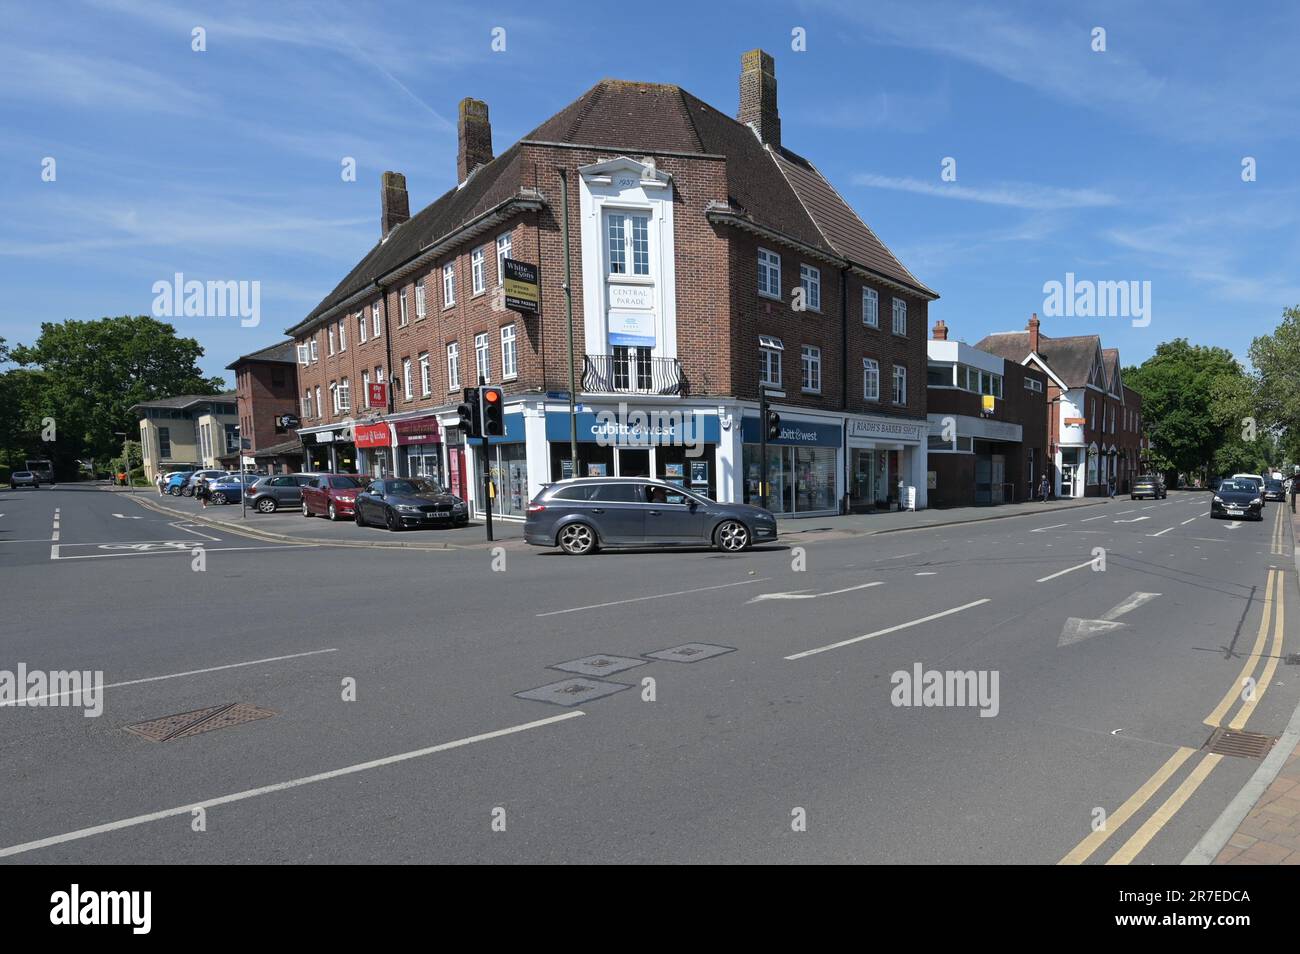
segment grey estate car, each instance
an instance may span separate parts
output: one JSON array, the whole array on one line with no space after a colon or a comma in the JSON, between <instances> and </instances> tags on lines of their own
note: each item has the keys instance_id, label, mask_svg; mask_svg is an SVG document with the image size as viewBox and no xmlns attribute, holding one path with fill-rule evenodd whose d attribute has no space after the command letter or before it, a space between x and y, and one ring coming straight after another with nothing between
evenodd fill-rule
<instances>
[{"instance_id":1,"label":"grey estate car","mask_svg":"<svg viewBox=\"0 0 1300 954\"><path fill-rule=\"evenodd\" d=\"M529 505L525 525L525 542L536 546L557 547L572 555L590 554L601 547L712 546L727 552L741 552L755 543L775 541L777 534L776 519L768 510L744 504L719 503L669 483L645 478L577 478L546 485Z\"/></svg>"}]
</instances>

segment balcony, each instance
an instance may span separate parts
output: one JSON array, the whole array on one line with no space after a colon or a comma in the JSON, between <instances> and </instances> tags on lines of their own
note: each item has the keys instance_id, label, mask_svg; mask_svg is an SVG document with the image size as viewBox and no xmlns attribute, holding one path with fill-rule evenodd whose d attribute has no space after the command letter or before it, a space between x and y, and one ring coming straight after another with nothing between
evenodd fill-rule
<instances>
[{"instance_id":1,"label":"balcony","mask_svg":"<svg viewBox=\"0 0 1300 954\"><path fill-rule=\"evenodd\" d=\"M613 355L585 355L581 384L584 391L594 393L661 395L686 396L686 383L682 377L680 363L676 358L652 357L643 350L616 348Z\"/></svg>"}]
</instances>

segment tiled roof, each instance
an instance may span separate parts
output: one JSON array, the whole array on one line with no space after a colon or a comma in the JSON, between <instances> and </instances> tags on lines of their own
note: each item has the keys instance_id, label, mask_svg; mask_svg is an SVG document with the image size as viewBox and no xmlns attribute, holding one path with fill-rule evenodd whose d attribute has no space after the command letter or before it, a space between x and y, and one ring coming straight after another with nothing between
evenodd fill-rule
<instances>
[{"instance_id":1,"label":"tiled roof","mask_svg":"<svg viewBox=\"0 0 1300 954\"><path fill-rule=\"evenodd\" d=\"M240 357L226 367L227 370L234 370L236 366L244 362L255 361L292 364L296 363L295 343L292 339L283 341Z\"/></svg>"},{"instance_id":2,"label":"tiled roof","mask_svg":"<svg viewBox=\"0 0 1300 954\"><path fill-rule=\"evenodd\" d=\"M1054 338L1039 334L1039 354L1057 376L1070 388L1087 386L1096 352L1100 345L1100 338L1095 335L1074 336ZM974 345L977 349L989 352L1010 360L1021 361L1030 354L1029 332L1022 331L991 334Z\"/></svg>"},{"instance_id":3,"label":"tiled roof","mask_svg":"<svg viewBox=\"0 0 1300 954\"><path fill-rule=\"evenodd\" d=\"M269 456L279 456L295 454L301 454L303 450L303 445L300 438L296 438L266 447L257 448L246 453L254 457Z\"/></svg>"},{"instance_id":4,"label":"tiled roof","mask_svg":"<svg viewBox=\"0 0 1300 954\"><path fill-rule=\"evenodd\" d=\"M184 409L197 404L208 402L230 402L236 399L236 391L229 391L214 395L184 395L141 402L133 405L129 410L140 408Z\"/></svg>"}]
</instances>

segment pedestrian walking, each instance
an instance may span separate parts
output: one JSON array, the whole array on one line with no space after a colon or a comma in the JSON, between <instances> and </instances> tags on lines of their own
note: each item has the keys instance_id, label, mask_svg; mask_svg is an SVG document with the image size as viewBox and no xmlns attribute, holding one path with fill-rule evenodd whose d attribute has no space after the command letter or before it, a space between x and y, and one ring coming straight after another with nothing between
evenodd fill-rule
<instances>
[{"instance_id":1,"label":"pedestrian walking","mask_svg":"<svg viewBox=\"0 0 1300 954\"><path fill-rule=\"evenodd\" d=\"M118 482L120 486L127 486L127 473L123 470L119 470L117 477L118 477Z\"/></svg>"},{"instance_id":2,"label":"pedestrian walking","mask_svg":"<svg viewBox=\"0 0 1300 954\"><path fill-rule=\"evenodd\" d=\"M1300 491L1300 465L1295 465L1293 475L1291 482L1291 509L1293 514L1297 512L1297 492Z\"/></svg>"},{"instance_id":3,"label":"pedestrian walking","mask_svg":"<svg viewBox=\"0 0 1300 954\"><path fill-rule=\"evenodd\" d=\"M1039 488L1039 495L1041 502L1046 503L1048 499L1049 489L1049 482L1046 474L1044 473L1041 478Z\"/></svg>"},{"instance_id":4,"label":"pedestrian walking","mask_svg":"<svg viewBox=\"0 0 1300 954\"><path fill-rule=\"evenodd\" d=\"M199 499L202 508L207 509L209 501L211 497L211 491L206 478L199 478L195 492L195 496Z\"/></svg>"},{"instance_id":5,"label":"pedestrian walking","mask_svg":"<svg viewBox=\"0 0 1300 954\"><path fill-rule=\"evenodd\" d=\"M165 476L160 470L156 475L154 482L159 496L164 495L165 490L164 490L166 481Z\"/></svg>"},{"instance_id":6,"label":"pedestrian walking","mask_svg":"<svg viewBox=\"0 0 1300 954\"><path fill-rule=\"evenodd\" d=\"M1114 477L1112 476L1109 481L1109 495L1112 500L1115 496L1116 488L1116 482Z\"/></svg>"}]
</instances>

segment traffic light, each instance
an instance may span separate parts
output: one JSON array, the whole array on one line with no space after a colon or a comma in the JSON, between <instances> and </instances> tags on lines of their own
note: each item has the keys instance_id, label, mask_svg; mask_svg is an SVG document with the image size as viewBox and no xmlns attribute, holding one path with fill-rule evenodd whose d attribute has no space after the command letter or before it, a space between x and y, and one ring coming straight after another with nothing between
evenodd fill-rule
<instances>
[{"instance_id":1,"label":"traffic light","mask_svg":"<svg viewBox=\"0 0 1300 954\"><path fill-rule=\"evenodd\" d=\"M459 420L458 424L467 438L476 438L481 436L480 397L478 388L463 388L463 403L459 404L457 410Z\"/></svg>"},{"instance_id":2,"label":"traffic light","mask_svg":"<svg viewBox=\"0 0 1300 954\"><path fill-rule=\"evenodd\" d=\"M770 410L767 413L767 420L766 424L767 432L767 441L773 441L779 439L781 431L780 426L780 416L776 411Z\"/></svg>"},{"instance_id":3,"label":"traffic light","mask_svg":"<svg viewBox=\"0 0 1300 954\"><path fill-rule=\"evenodd\" d=\"M480 418L483 437L503 437L505 433L503 400L504 395L501 389L493 386L484 386L479 388L481 412Z\"/></svg>"}]
</instances>

